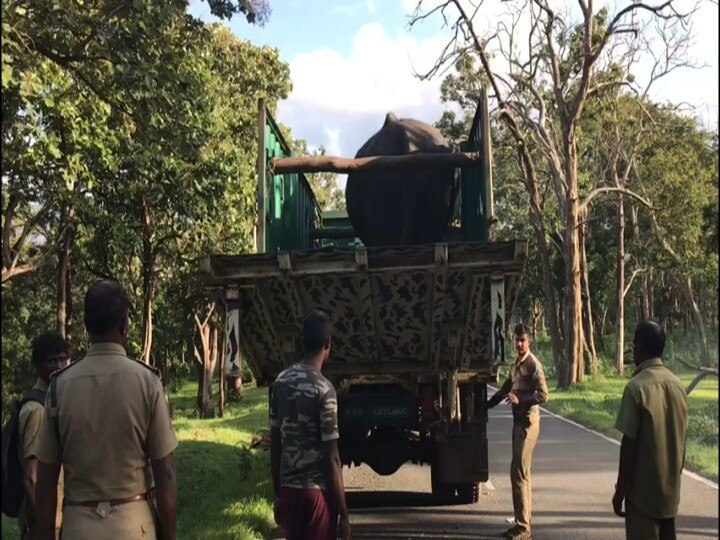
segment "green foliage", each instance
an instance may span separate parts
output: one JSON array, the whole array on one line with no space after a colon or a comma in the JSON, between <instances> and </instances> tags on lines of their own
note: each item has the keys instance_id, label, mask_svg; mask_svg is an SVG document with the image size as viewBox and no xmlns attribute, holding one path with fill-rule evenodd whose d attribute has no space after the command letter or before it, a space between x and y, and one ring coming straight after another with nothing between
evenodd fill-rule
<instances>
[{"instance_id":1,"label":"green foliage","mask_svg":"<svg viewBox=\"0 0 720 540\"><path fill-rule=\"evenodd\" d=\"M204 24L186 14L186 1L115 3L97 0L79 4L68 0L28 2L14 0L2 4L3 97L2 142L3 281L3 363L10 371L3 379L3 399L24 389L32 375L27 364L29 340L39 331L56 326L58 288L56 274L62 238L68 237L71 247L69 312L76 311L72 337L74 354L81 354L87 345L76 316L86 287L97 277L117 278L131 295L133 321L128 350L138 356L150 342L145 330L152 324L150 357L172 377L187 371L182 367L189 358L186 336L194 335L193 313L203 307L207 296L198 278L197 258L208 251L245 253L252 249L255 208L256 113L258 98L263 97L271 108L290 91L289 69L277 50L238 40L225 26ZM239 12L258 24L267 20L270 5L262 0L209 1L214 14L227 18Z\"/></svg>"},{"instance_id":2,"label":"green foliage","mask_svg":"<svg viewBox=\"0 0 720 540\"><path fill-rule=\"evenodd\" d=\"M215 540L258 539L267 538L274 525L268 451L247 449L254 434L267 426L267 389L246 388L242 402L226 404L224 418L201 420L197 418L195 381L183 380L178 391L170 394L170 402L174 412L174 425L179 443L174 455L178 485L178 538L205 538ZM16 521L2 516L2 537L12 540L18 538Z\"/></svg>"}]
</instances>

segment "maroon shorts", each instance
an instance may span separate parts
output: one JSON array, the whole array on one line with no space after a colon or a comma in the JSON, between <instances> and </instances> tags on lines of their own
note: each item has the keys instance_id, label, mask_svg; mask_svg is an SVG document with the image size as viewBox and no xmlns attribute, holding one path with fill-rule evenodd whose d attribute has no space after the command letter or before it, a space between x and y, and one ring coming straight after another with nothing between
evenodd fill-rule
<instances>
[{"instance_id":1,"label":"maroon shorts","mask_svg":"<svg viewBox=\"0 0 720 540\"><path fill-rule=\"evenodd\" d=\"M307 488L298 488L283 486L281 492L282 522L286 540L337 540L337 511L328 493L319 489Z\"/></svg>"}]
</instances>

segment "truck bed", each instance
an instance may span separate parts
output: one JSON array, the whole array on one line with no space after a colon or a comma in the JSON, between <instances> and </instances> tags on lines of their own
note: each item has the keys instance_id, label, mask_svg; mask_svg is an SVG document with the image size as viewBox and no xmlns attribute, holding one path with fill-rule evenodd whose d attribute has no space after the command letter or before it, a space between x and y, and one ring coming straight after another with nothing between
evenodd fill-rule
<instances>
[{"instance_id":1,"label":"truck bed","mask_svg":"<svg viewBox=\"0 0 720 540\"><path fill-rule=\"evenodd\" d=\"M201 271L207 287L225 289L230 309L239 309L239 344L241 353L260 383L272 381L283 369L298 360L301 350L300 332L304 316L316 308L326 312L332 320L333 340L330 359L325 372L334 379L352 375L427 373L456 368L460 371L491 375L492 367L490 280L504 276L507 321L514 305L527 253L527 241L519 240L510 242L430 244L408 247L341 248L245 255L208 255L201 262Z\"/></svg>"}]
</instances>

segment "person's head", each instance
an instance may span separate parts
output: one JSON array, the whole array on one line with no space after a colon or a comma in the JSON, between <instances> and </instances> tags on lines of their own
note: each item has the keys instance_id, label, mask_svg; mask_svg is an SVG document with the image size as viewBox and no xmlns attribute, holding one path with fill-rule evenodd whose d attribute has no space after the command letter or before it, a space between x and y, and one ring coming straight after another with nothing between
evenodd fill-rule
<instances>
[{"instance_id":1,"label":"person's head","mask_svg":"<svg viewBox=\"0 0 720 540\"><path fill-rule=\"evenodd\" d=\"M129 299L125 291L119 283L113 280L103 280L95 283L88 290L85 296L84 307L84 322L92 343L112 342L124 345L128 334L129 324L129 310L130 304Z\"/></svg>"},{"instance_id":2,"label":"person's head","mask_svg":"<svg viewBox=\"0 0 720 540\"><path fill-rule=\"evenodd\" d=\"M69 364L68 347L67 343L60 333L56 331L48 331L36 337L32 342L32 360L38 377L46 382L49 382L50 375L55 371L63 368Z\"/></svg>"},{"instance_id":3,"label":"person's head","mask_svg":"<svg viewBox=\"0 0 720 540\"><path fill-rule=\"evenodd\" d=\"M515 349L518 355L522 357L529 351L530 343L530 337L528 329L526 325L522 323L520 323L515 326L514 331L514 341Z\"/></svg>"},{"instance_id":4,"label":"person's head","mask_svg":"<svg viewBox=\"0 0 720 540\"><path fill-rule=\"evenodd\" d=\"M308 315L305 319L302 332L303 347L306 355L313 358L319 358L323 364L326 362L329 356L331 345L331 333L329 317L323 312L319 311L315 311Z\"/></svg>"},{"instance_id":5,"label":"person's head","mask_svg":"<svg viewBox=\"0 0 720 540\"><path fill-rule=\"evenodd\" d=\"M664 350L666 339L665 333L660 325L653 321L647 320L639 323L635 330L633 341L633 359L636 366L640 365L643 361L653 358L658 358L662 356Z\"/></svg>"}]
</instances>

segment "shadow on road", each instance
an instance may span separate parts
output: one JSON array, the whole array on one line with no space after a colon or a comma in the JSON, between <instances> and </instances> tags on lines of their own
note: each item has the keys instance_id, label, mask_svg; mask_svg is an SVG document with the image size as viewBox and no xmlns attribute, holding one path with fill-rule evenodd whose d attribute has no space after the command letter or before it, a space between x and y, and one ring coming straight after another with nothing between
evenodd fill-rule
<instances>
[{"instance_id":1,"label":"shadow on road","mask_svg":"<svg viewBox=\"0 0 720 540\"><path fill-rule=\"evenodd\" d=\"M346 493L347 504L350 509L370 509L400 507L402 508L411 507L443 507L448 505L438 503L430 493L424 492L396 491L351 491L349 489ZM461 506L459 505L449 505L452 506Z\"/></svg>"}]
</instances>

